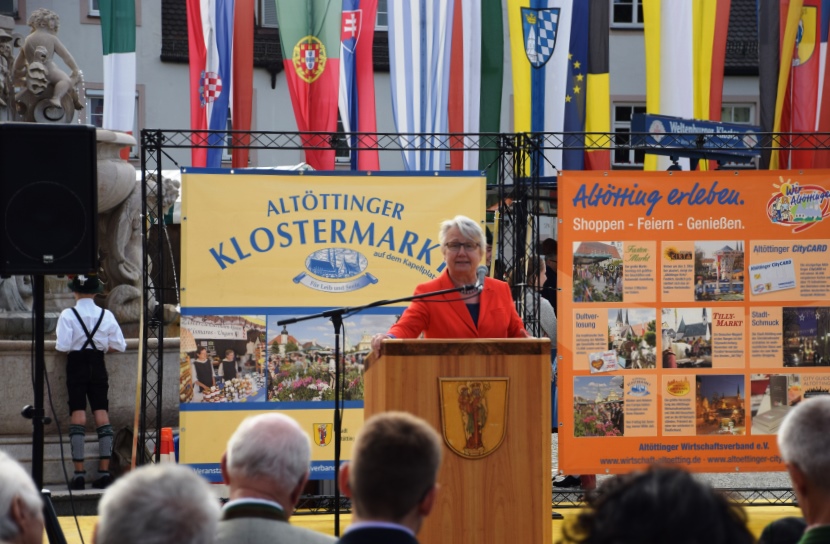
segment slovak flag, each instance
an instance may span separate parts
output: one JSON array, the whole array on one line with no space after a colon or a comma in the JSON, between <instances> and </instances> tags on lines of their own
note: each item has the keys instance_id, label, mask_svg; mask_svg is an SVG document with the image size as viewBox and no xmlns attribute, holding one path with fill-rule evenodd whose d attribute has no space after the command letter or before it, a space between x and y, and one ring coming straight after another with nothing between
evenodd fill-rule
<instances>
[{"instance_id":1,"label":"slovak flag","mask_svg":"<svg viewBox=\"0 0 830 544\"><path fill-rule=\"evenodd\" d=\"M226 131L230 104L232 71L232 50L234 15L234 0L187 0L191 105L191 130L196 131L211 130ZM217 168L221 166L224 139L222 134L201 135L197 132L193 135L194 143L202 143L207 139L208 146L218 146L213 148L193 148L192 153L192 166Z\"/></svg>"},{"instance_id":2,"label":"slovak flag","mask_svg":"<svg viewBox=\"0 0 830 544\"><path fill-rule=\"evenodd\" d=\"M343 0L341 23L341 64L338 101L341 121L345 132L375 133L376 129L375 99L372 51L373 47L374 27L377 10L377 0ZM363 135L358 137L353 136L350 144L351 150L351 170L379 170L379 161L375 137Z\"/></svg>"}]
</instances>

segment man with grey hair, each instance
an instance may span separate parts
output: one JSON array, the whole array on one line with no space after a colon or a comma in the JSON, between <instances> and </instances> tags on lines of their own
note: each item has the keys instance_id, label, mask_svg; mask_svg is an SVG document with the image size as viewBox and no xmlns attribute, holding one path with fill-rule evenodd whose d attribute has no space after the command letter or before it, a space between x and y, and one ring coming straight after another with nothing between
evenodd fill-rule
<instances>
[{"instance_id":1,"label":"man with grey hair","mask_svg":"<svg viewBox=\"0 0 830 544\"><path fill-rule=\"evenodd\" d=\"M350 463L340 469L340 483L345 493L352 501L352 522L338 542L345 544L365 544L382 542L386 544L417 544L416 536L424 519L431 511L435 503L438 487L436 480L443 454L443 443L440 436L426 421L411 414L402 412L383 412L368 419L356 438Z\"/></svg>"},{"instance_id":2,"label":"man with grey hair","mask_svg":"<svg viewBox=\"0 0 830 544\"><path fill-rule=\"evenodd\" d=\"M206 480L187 467L173 464L145 465L132 471L109 487L99 503L99 519L93 537L93 544L210 544L214 542L217 522L220 510L218 501Z\"/></svg>"},{"instance_id":3,"label":"man with grey hair","mask_svg":"<svg viewBox=\"0 0 830 544\"><path fill-rule=\"evenodd\" d=\"M792 482L792 486L807 524L807 529L798 544L814 544L822 542L830 542L830 396L818 396L804 401L789 412L783 421L778 433L778 446Z\"/></svg>"},{"instance_id":4,"label":"man with grey hair","mask_svg":"<svg viewBox=\"0 0 830 544\"><path fill-rule=\"evenodd\" d=\"M261 543L330 544L336 541L334 537L303 528L292 526L288 521L303 491L310 473L311 445L309 436L294 419L284 414L266 413L245 419L230 438L221 465L224 481L230 488L230 499L223 509L218 528L216 544L256 544Z\"/></svg>"},{"instance_id":5,"label":"man with grey hair","mask_svg":"<svg viewBox=\"0 0 830 544\"><path fill-rule=\"evenodd\" d=\"M6 544L42 544L44 529L43 506L42 498L30 476L17 461L0 450L0 542Z\"/></svg>"}]
</instances>

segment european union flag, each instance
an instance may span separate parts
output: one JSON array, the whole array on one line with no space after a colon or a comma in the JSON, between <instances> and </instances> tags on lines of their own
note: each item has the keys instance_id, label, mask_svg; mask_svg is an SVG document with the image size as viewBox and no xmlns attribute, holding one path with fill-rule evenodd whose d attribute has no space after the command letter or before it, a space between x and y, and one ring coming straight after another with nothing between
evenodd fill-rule
<instances>
[{"instance_id":1,"label":"european union flag","mask_svg":"<svg viewBox=\"0 0 830 544\"><path fill-rule=\"evenodd\" d=\"M588 65L589 2L578 1L573 3L573 9L568 60L567 79L564 108L564 133L563 170L584 170L584 138L586 111L586 96Z\"/></svg>"}]
</instances>

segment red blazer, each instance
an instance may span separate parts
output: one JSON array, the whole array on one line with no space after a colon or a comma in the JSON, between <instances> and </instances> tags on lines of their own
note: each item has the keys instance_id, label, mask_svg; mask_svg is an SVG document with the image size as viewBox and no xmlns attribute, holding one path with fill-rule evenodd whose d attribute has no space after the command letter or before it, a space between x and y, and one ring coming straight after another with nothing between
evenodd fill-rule
<instances>
[{"instance_id":1,"label":"red blazer","mask_svg":"<svg viewBox=\"0 0 830 544\"><path fill-rule=\"evenodd\" d=\"M515 308L509 286L504 282L486 277L484 287L479 298L479 313L478 326L475 325L465 302L461 300L461 293L457 292L412 301L397 323L389 329L388 334L398 338L418 338L423 331L425 338L522 338L529 337ZM454 286L446 270L437 279L417 285L415 295L454 288Z\"/></svg>"}]
</instances>

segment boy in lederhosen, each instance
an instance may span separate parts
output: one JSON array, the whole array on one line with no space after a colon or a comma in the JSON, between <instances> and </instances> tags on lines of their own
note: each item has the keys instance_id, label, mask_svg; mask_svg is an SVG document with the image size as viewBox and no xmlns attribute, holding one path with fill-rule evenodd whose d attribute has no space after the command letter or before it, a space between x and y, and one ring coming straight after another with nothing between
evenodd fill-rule
<instances>
[{"instance_id":1,"label":"boy in lederhosen","mask_svg":"<svg viewBox=\"0 0 830 544\"><path fill-rule=\"evenodd\" d=\"M124 352L126 345L121 329L110 311L99 308L94 302L95 295L103 291L103 285L95 274L77 275L69 281L69 288L73 291L76 301L75 307L63 310L58 320L56 350L67 353L67 384L71 417L69 429L71 452L75 470L70 486L72 490L81 490L85 488L84 448L87 398L93 414L99 442L99 477L92 483L95 488L103 489L113 481L108 469L113 446L113 432L108 415L108 377L103 354L117 351Z\"/></svg>"}]
</instances>

